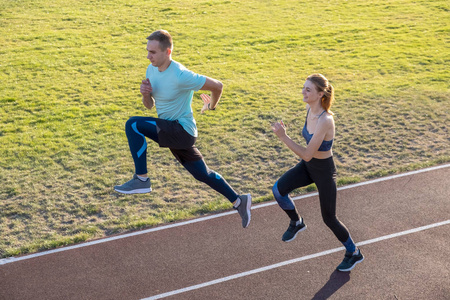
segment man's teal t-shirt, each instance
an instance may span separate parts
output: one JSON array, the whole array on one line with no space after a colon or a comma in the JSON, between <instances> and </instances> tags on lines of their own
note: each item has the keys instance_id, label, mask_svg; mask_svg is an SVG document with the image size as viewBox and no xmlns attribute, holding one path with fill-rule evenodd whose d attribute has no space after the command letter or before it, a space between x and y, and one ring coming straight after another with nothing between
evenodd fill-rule
<instances>
[{"instance_id":1,"label":"man's teal t-shirt","mask_svg":"<svg viewBox=\"0 0 450 300\"><path fill-rule=\"evenodd\" d=\"M149 80L153 90L152 94L155 100L155 106L158 114L158 118L172 121L177 120L190 135L197 137L198 133L191 105L194 91L198 91L206 83L206 77L195 73L187 69L179 63L172 60L168 68L164 72L159 72L158 68L151 65L147 68L146 76Z\"/></svg>"}]
</instances>

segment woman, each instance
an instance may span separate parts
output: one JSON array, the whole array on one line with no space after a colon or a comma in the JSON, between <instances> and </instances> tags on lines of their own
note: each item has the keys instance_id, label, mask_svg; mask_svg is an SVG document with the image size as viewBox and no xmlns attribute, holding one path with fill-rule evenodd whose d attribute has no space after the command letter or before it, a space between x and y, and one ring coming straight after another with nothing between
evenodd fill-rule
<instances>
[{"instance_id":1,"label":"woman","mask_svg":"<svg viewBox=\"0 0 450 300\"><path fill-rule=\"evenodd\" d=\"M291 220L288 228L281 238L286 242L292 241L299 232L307 229L303 219L299 216L294 203L288 194L295 189L315 183L319 193L321 212L323 220L346 249L345 257L342 263L336 268L340 271L351 271L357 263L362 262L364 258L361 252L356 246L349 233L348 229L336 218L336 169L333 159L332 148L335 132L333 113L329 110L334 99L334 88L322 74L313 74L308 77L302 89L303 99L306 104L307 114L302 134L307 144L306 148L297 144L286 134L286 130L282 121L273 124L272 129L281 141L291 150L302 159L297 165L286 172L274 185L272 189L275 199Z\"/></svg>"}]
</instances>

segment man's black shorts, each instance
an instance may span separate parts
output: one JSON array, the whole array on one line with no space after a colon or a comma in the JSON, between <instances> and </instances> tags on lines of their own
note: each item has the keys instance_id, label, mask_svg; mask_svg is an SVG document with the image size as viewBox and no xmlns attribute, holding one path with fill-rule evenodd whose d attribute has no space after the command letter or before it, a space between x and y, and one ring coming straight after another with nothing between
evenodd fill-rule
<instances>
[{"instance_id":1,"label":"man's black shorts","mask_svg":"<svg viewBox=\"0 0 450 300\"><path fill-rule=\"evenodd\" d=\"M160 147L165 147L169 148L172 153L178 161L182 164L188 161L195 161L203 159L201 154L195 145L197 137L194 137L184 130L184 128L180 125L178 121L172 121L161 119L156 119L158 138Z\"/></svg>"}]
</instances>

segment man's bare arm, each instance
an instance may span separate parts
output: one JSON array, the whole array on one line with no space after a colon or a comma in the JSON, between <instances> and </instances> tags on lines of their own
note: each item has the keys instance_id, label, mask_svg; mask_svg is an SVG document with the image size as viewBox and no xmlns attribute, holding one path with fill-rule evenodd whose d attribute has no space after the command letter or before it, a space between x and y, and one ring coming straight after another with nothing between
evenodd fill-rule
<instances>
[{"instance_id":1,"label":"man's bare arm","mask_svg":"<svg viewBox=\"0 0 450 300\"><path fill-rule=\"evenodd\" d=\"M223 89L223 84L219 81L218 80L207 77L206 80L205 84L203 86L200 90L206 90L211 91L211 100L209 104L210 109L214 109L218 103L221 97Z\"/></svg>"},{"instance_id":2,"label":"man's bare arm","mask_svg":"<svg viewBox=\"0 0 450 300\"><path fill-rule=\"evenodd\" d=\"M144 80L143 80L141 85L140 87L140 91L142 95L143 96L142 101L144 105L147 109L151 109L154 107L155 103L155 101L152 95L152 87L148 78Z\"/></svg>"},{"instance_id":3,"label":"man's bare arm","mask_svg":"<svg viewBox=\"0 0 450 300\"><path fill-rule=\"evenodd\" d=\"M142 101L145 107L150 110L151 109L154 107L155 103L155 101L152 95L147 95L149 96L144 96L142 97Z\"/></svg>"}]
</instances>

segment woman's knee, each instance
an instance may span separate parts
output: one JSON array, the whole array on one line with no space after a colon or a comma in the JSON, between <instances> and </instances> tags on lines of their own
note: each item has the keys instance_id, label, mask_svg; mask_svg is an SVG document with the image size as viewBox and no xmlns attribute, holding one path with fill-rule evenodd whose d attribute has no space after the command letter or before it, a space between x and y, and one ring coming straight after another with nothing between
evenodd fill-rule
<instances>
[{"instance_id":1,"label":"woman's knee","mask_svg":"<svg viewBox=\"0 0 450 300\"><path fill-rule=\"evenodd\" d=\"M295 206L292 200L287 193L284 197L280 194L278 187L278 181L277 181L272 188L272 192L276 201L277 201L280 207L285 210L290 210L295 209Z\"/></svg>"},{"instance_id":2,"label":"woman's knee","mask_svg":"<svg viewBox=\"0 0 450 300\"><path fill-rule=\"evenodd\" d=\"M348 238L349 234L348 230L343 223L342 224L336 216L323 216L323 220L324 222L327 226L335 235L338 239L340 241L344 243Z\"/></svg>"},{"instance_id":3,"label":"woman's knee","mask_svg":"<svg viewBox=\"0 0 450 300\"><path fill-rule=\"evenodd\" d=\"M340 223L336 216L337 215L327 214L322 214L322 217L323 221L327 227L328 227L332 230L337 227L339 227Z\"/></svg>"}]
</instances>

